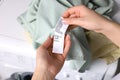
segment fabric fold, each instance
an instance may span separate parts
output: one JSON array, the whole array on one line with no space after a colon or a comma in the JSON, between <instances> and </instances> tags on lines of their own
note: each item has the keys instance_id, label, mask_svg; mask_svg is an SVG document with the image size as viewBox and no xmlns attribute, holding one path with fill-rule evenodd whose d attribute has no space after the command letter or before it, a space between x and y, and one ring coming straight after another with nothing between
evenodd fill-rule
<instances>
[{"instance_id":1,"label":"fabric fold","mask_svg":"<svg viewBox=\"0 0 120 80\"><path fill-rule=\"evenodd\" d=\"M49 35L53 35L54 34L55 26L57 22L64 12L67 9L71 7L81 5L85 5L90 8L94 10L98 13L105 16L106 18L106 15L109 19L109 13L111 12L113 4L113 0L32 0L32 1L27 11L22 14L18 17L18 21L23 25L26 31L30 34L33 41L33 44L36 49L46 40ZM93 51L92 53L90 49L92 49L88 47L92 45L93 45L94 41L88 41L91 40L91 33L89 33L89 34L83 31L85 30L80 27L75 28L67 32L71 37L72 45L69 52L67 59L67 60L71 61L70 66L74 69L79 70L80 68L83 72L88 67L91 61L92 57L91 58ZM99 57L103 57L100 53L99 56ZM100 43L104 45L104 42L102 42ZM95 33L93 33L96 35L99 35ZM103 34L98 34L101 35ZM107 40L109 41L108 38ZM98 46L101 47L103 46ZM95 49L98 50L100 49ZM95 54L97 54L96 52ZM106 54L108 54L107 52Z\"/></svg>"}]
</instances>

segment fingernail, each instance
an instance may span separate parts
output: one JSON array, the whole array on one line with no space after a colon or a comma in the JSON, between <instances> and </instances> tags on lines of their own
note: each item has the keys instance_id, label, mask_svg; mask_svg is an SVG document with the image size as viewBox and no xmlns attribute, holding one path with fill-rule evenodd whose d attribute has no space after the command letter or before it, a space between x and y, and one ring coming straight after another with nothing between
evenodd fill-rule
<instances>
[{"instance_id":1,"label":"fingernail","mask_svg":"<svg viewBox=\"0 0 120 80\"><path fill-rule=\"evenodd\" d=\"M61 17L62 20L65 18Z\"/></svg>"},{"instance_id":2,"label":"fingernail","mask_svg":"<svg viewBox=\"0 0 120 80\"><path fill-rule=\"evenodd\" d=\"M68 20L62 20L62 23L67 24L68 24L67 21Z\"/></svg>"},{"instance_id":3,"label":"fingernail","mask_svg":"<svg viewBox=\"0 0 120 80\"><path fill-rule=\"evenodd\" d=\"M62 22L65 23L66 23L66 20L63 19Z\"/></svg>"},{"instance_id":4,"label":"fingernail","mask_svg":"<svg viewBox=\"0 0 120 80\"><path fill-rule=\"evenodd\" d=\"M67 34L67 39L70 40L70 35Z\"/></svg>"},{"instance_id":5,"label":"fingernail","mask_svg":"<svg viewBox=\"0 0 120 80\"><path fill-rule=\"evenodd\" d=\"M48 39L48 40L52 38L51 34L50 33L47 39Z\"/></svg>"}]
</instances>

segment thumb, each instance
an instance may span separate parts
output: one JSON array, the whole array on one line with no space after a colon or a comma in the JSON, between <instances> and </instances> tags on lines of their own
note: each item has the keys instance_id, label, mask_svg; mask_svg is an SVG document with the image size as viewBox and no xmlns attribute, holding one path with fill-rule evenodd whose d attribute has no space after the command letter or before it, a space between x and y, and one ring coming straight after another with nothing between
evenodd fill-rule
<instances>
[{"instance_id":1,"label":"thumb","mask_svg":"<svg viewBox=\"0 0 120 80\"><path fill-rule=\"evenodd\" d=\"M47 39L41 46L47 49L48 47L49 49L50 44L51 46L52 40L50 36L47 38Z\"/></svg>"},{"instance_id":2,"label":"thumb","mask_svg":"<svg viewBox=\"0 0 120 80\"><path fill-rule=\"evenodd\" d=\"M64 55L65 59L67 55L71 45L70 35L69 37L68 33L65 39L65 45L63 57Z\"/></svg>"},{"instance_id":3,"label":"thumb","mask_svg":"<svg viewBox=\"0 0 120 80\"><path fill-rule=\"evenodd\" d=\"M62 22L66 24L73 25L77 25L81 26L82 25L82 21L81 18L64 18Z\"/></svg>"}]
</instances>

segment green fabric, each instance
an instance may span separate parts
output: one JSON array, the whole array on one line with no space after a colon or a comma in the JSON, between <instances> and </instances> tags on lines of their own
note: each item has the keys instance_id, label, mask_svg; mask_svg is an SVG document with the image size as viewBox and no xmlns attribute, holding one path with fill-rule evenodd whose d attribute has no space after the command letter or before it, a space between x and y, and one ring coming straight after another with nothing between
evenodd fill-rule
<instances>
[{"instance_id":1,"label":"green fabric","mask_svg":"<svg viewBox=\"0 0 120 80\"><path fill-rule=\"evenodd\" d=\"M111 10L113 5L113 1L111 0L32 0L31 5L30 3L29 9L20 16L19 16L18 20L30 34L32 38L35 49L36 48L46 40L49 35L54 33L55 27L56 24L58 20L66 9L70 7L75 6L82 4L86 5L87 6L92 9L93 9L97 12L103 15L107 16L108 14ZM71 47L67 58L70 62L70 66L74 69L78 70L80 69L84 71L89 65L89 64L91 60L91 53L89 49L88 43L83 29L79 27L67 32L71 37L72 45Z\"/></svg>"}]
</instances>

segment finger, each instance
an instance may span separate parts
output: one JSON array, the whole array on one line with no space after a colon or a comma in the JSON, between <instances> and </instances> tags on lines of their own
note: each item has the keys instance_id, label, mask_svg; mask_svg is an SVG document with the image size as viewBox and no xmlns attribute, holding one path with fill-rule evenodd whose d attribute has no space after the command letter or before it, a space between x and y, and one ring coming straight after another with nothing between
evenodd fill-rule
<instances>
[{"instance_id":1,"label":"finger","mask_svg":"<svg viewBox=\"0 0 120 80\"><path fill-rule=\"evenodd\" d=\"M50 44L51 46L52 40L50 36L49 36L45 42L40 46L42 46L47 49L48 47L49 49Z\"/></svg>"},{"instance_id":2,"label":"finger","mask_svg":"<svg viewBox=\"0 0 120 80\"><path fill-rule=\"evenodd\" d=\"M54 37L52 35L51 40L51 42L49 47L48 48L49 54L52 55L53 43L53 41Z\"/></svg>"},{"instance_id":3,"label":"finger","mask_svg":"<svg viewBox=\"0 0 120 80\"><path fill-rule=\"evenodd\" d=\"M78 16L74 14L73 14L68 17L70 18L74 18Z\"/></svg>"},{"instance_id":4,"label":"finger","mask_svg":"<svg viewBox=\"0 0 120 80\"><path fill-rule=\"evenodd\" d=\"M51 37L51 42L49 48L50 49L54 48L53 47L53 45L54 37Z\"/></svg>"},{"instance_id":5,"label":"finger","mask_svg":"<svg viewBox=\"0 0 120 80\"><path fill-rule=\"evenodd\" d=\"M66 24L73 25L77 25L81 26L83 23L83 19L81 18L66 18L65 20L64 18L62 22Z\"/></svg>"},{"instance_id":6,"label":"finger","mask_svg":"<svg viewBox=\"0 0 120 80\"><path fill-rule=\"evenodd\" d=\"M51 37L51 42L49 48L47 49L52 51L51 52L52 54L53 44L53 37Z\"/></svg>"},{"instance_id":7,"label":"finger","mask_svg":"<svg viewBox=\"0 0 120 80\"><path fill-rule=\"evenodd\" d=\"M71 16L71 15L78 16L80 15L80 6L74 6L76 7L72 7L67 10L63 13L63 18L67 18Z\"/></svg>"},{"instance_id":8,"label":"finger","mask_svg":"<svg viewBox=\"0 0 120 80\"><path fill-rule=\"evenodd\" d=\"M66 58L67 55L71 44L70 37L68 34L65 39L65 46L63 56Z\"/></svg>"},{"instance_id":9,"label":"finger","mask_svg":"<svg viewBox=\"0 0 120 80\"><path fill-rule=\"evenodd\" d=\"M72 8L70 8L63 13L63 17L66 18L68 18L70 15L75 14L75 11L73 6Z\"/></svg>"}]
</instances>

